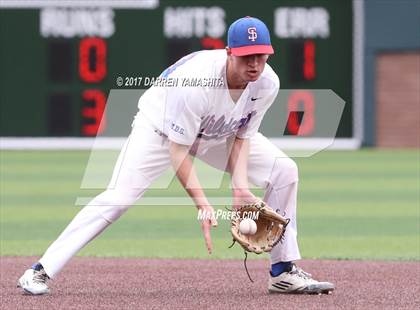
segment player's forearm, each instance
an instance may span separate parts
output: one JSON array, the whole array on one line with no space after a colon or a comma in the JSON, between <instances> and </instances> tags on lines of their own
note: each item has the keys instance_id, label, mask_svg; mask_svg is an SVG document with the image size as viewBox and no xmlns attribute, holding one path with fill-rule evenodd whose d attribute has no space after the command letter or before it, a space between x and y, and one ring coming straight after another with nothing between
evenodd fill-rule
<instances>
[{"instance_id":1,"label":"player's forearm","mask_svg":"<svg viewBox=\"0 0 420 310\"><path fill-rule=\"evenodd\" d=\"M172 166L173 167L180 182L185 189L196 205L198 207L205 205L210 205L205 195L197 176L193 163L189 154L189 147L172 142L170 144L170 154Z\"/></svg>"},{"instance_id":2,"label":"player's forearm","mask_svg":"<svg viewBox=\"0 0 420 310\"><path fill-rule=\"evenodd\" d=\"M231 151L229 158L229 170L231 175L233 191L248 190L248 167L249 145L249 140L245 139L235 138Z\"/></svg>"}]
</instances>

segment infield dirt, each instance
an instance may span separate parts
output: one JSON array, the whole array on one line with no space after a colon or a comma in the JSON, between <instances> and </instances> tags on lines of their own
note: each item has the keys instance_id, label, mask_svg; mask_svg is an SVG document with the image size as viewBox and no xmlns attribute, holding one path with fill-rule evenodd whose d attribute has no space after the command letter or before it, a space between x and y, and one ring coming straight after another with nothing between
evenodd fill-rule
<instances>
[{"instance_id":1,"label":"infield dirt","mask_svg":"<svg viewBox=\"0 0 420 310\"><path fill-rule=\"evenodd\" d=\"M53 280L49 282L52 293L47 296L32 296L24 295L16 287L17 278L37 259L33 257L1 257L1 309L8 309L240 309L413 309L420 309L420 262L343 261L321 260L304 260L298 263L304 270L313 274L314 278L334 282L337 289L330 295L289 295L267 294L268 270L268 260L248 260L248 268L256 283L249 282L241 260L185 260L151 259L76 258Z\"/></svg>"}]
</instances>

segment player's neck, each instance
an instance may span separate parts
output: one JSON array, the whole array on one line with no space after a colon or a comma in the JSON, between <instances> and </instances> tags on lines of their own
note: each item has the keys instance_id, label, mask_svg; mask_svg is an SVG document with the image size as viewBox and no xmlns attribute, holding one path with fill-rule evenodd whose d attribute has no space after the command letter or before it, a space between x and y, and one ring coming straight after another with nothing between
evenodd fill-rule
<instances>
[{"instance_id":1,"label":"player's neck","mask_svg":"<svg viewBox=\"0 0 420 310\"><path fill-rule=\"evenodd\" d=\"M232 66L229 61L227 61L226 66L226 73L227 83L229 90L236 90L245 89L248 84L248 82L241 79L239 75L233 70Z\"/></svg>"}]
</instances>

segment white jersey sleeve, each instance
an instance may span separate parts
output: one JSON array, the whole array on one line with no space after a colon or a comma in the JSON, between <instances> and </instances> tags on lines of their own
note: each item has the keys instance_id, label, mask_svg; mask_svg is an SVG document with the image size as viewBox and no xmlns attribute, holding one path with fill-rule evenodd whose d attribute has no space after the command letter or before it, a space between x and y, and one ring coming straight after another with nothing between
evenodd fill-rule
<instances>
[{"instance_id":1,"label":"white jersey sleeve","mask_svg":"<svg viewBox=\"0 0 420 310\"><path fill-rule=\"evenodd\" d=\"M175 87L168 91L165 115L166 126L169 140L184 145L192 145L194 142L199 132L203 116L207 112L208 100L204 90L202 88L192 87Z\"/></svg>"}]
</instances>

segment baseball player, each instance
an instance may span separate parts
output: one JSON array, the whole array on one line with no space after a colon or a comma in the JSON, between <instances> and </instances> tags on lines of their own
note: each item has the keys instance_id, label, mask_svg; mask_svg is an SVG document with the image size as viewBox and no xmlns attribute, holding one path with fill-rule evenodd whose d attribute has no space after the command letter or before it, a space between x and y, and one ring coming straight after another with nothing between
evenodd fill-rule
<instances>
[{"instance_id":1,"label":"baseball player","mask_svg":"<svg viewBox=\"0 0 420 310\"><path fill-rule=\"evenodd\" d=\"M257 18L244 17L231 24L228 31L228 43L225 50L199 51L186 56L160 74L162 78L187 79L194 82L182 87L160 87L156 85L147 90L139 100L139 111L134 120L132 130L118 158L111 181L107 189L96 197L80 211L58 238L50 246L40 260L27 270L18 281L18 285L27 293L36 295L49 293L47 280L54 277L75 254L121 216L167 168L172 166L179 180L194 202L199 211L213 213L213 208L207 199L194 169L192 157L196 157L216 168L227 171L231 174L233 204L238 206L258 200L250 191L248 181L266 190L263 200L282 215L290 219L283 241L277 244L270 253L271 263L268 292L289 293L317 293L333 291L334 285L327 282L318 282L293 263L301 258L297 241L296 213L298 180L298 171L295 163L258 131L264 115L277 96L279 88L279 79L273 70L266 62L269 56L274 53L266 25ZM218 224L214 216L200 221L201 226L208 252L212 251L210 230ZM211 81L224 81L215 84Z\"/></svg>"}]
</instances>

